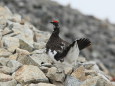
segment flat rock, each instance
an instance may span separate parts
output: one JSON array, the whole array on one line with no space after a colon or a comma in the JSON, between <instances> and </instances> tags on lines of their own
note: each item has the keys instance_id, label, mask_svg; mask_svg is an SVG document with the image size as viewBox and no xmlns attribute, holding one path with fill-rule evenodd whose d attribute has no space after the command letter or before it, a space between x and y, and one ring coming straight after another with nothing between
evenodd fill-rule
<instances>
[{"instance_id":1,"label":"flat rock","mask_svg":"<svg viewBox=\"0 0 115 86\"><path fill-rule=\"evenodd\" d=\"M17 70L15 74L13 75L15 75L15 79L19 82L22 83L26 83L24 84L35 82L35 83L40 82L48 82L48 79L47 78L41 70L36 66L29 65L25 65L23 66Z\"/></svg>"}]
</instances>

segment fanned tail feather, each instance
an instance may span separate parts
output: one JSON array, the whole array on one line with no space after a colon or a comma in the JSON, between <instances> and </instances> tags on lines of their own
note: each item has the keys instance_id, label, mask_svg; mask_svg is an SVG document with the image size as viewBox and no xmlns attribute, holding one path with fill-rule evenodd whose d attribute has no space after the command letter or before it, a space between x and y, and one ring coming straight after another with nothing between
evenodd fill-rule
<instances>
[{"instance_id":1,"label":"fanned tail feather","mask_svg":"<svg viewBox=\"0 0 115 86\"><path fill-rule=\"evenodd\" d=\"M80 50L81 50L91 45L91 41L88 39L86 38L82 38L78 40L77 41L79 49Z\"/></svg>"}]
</instances>

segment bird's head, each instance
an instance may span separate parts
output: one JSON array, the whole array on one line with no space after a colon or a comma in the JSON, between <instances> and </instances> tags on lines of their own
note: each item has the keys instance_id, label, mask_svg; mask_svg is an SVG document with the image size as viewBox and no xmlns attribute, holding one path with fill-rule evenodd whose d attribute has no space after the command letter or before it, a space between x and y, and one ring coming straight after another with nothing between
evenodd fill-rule
<instances>
[{"instance_id":1,"label":"bird's head","mask_svg":"<svg viewBox=\"0 0 115 86\"><path fill-rule=\"evenodd\" d=\"M51 20L53 21L49 23L53 24L56 28L57 27L59 26L59 21L55 20Z\"/></svg>"}]
</instances>

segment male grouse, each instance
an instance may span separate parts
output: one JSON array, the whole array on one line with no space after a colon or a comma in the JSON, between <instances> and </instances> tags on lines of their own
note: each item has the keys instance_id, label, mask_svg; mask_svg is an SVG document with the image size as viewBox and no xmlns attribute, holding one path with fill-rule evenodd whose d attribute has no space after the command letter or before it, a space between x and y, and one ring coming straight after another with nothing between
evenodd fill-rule
<instances>
[{"instance_id":1,"label":"male grouse","mask_svg":"<svg viewBox=\"0 0 115 86\"><path fill-rule=\"evenodd\" d=\"M82 38L78 40L76 40L71 44L63 40L59 37L60 28L59 26L59 22L55 20L51 21L53 22L49 22L52 23L54 26L54 30L48 41L46 45L46 53L52 58L54 62L59 61L63 62L62 61L66 62L70 64L74 63L76 61L79 54L79 51L91 45L91 42L88 40L90 39Z\"/></svg>"}]
</instances>

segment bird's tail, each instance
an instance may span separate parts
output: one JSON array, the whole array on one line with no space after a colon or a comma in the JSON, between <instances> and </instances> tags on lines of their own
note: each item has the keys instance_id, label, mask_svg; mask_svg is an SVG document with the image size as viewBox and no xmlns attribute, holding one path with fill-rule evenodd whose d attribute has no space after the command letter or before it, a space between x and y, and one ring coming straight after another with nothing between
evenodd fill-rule
<instances>
[{"instance_id":1,"label":"bird's tail","mask_svg":"<svg viewBox=\"0 0 115 86\"><path fill-rule=\"evenodd\" d=\"M91 45L91 41L89 39L85 38L80 38L82 39L77 40L77 45L78 43L79 50L81 50Z\"/></svg>"}]
</instances>

